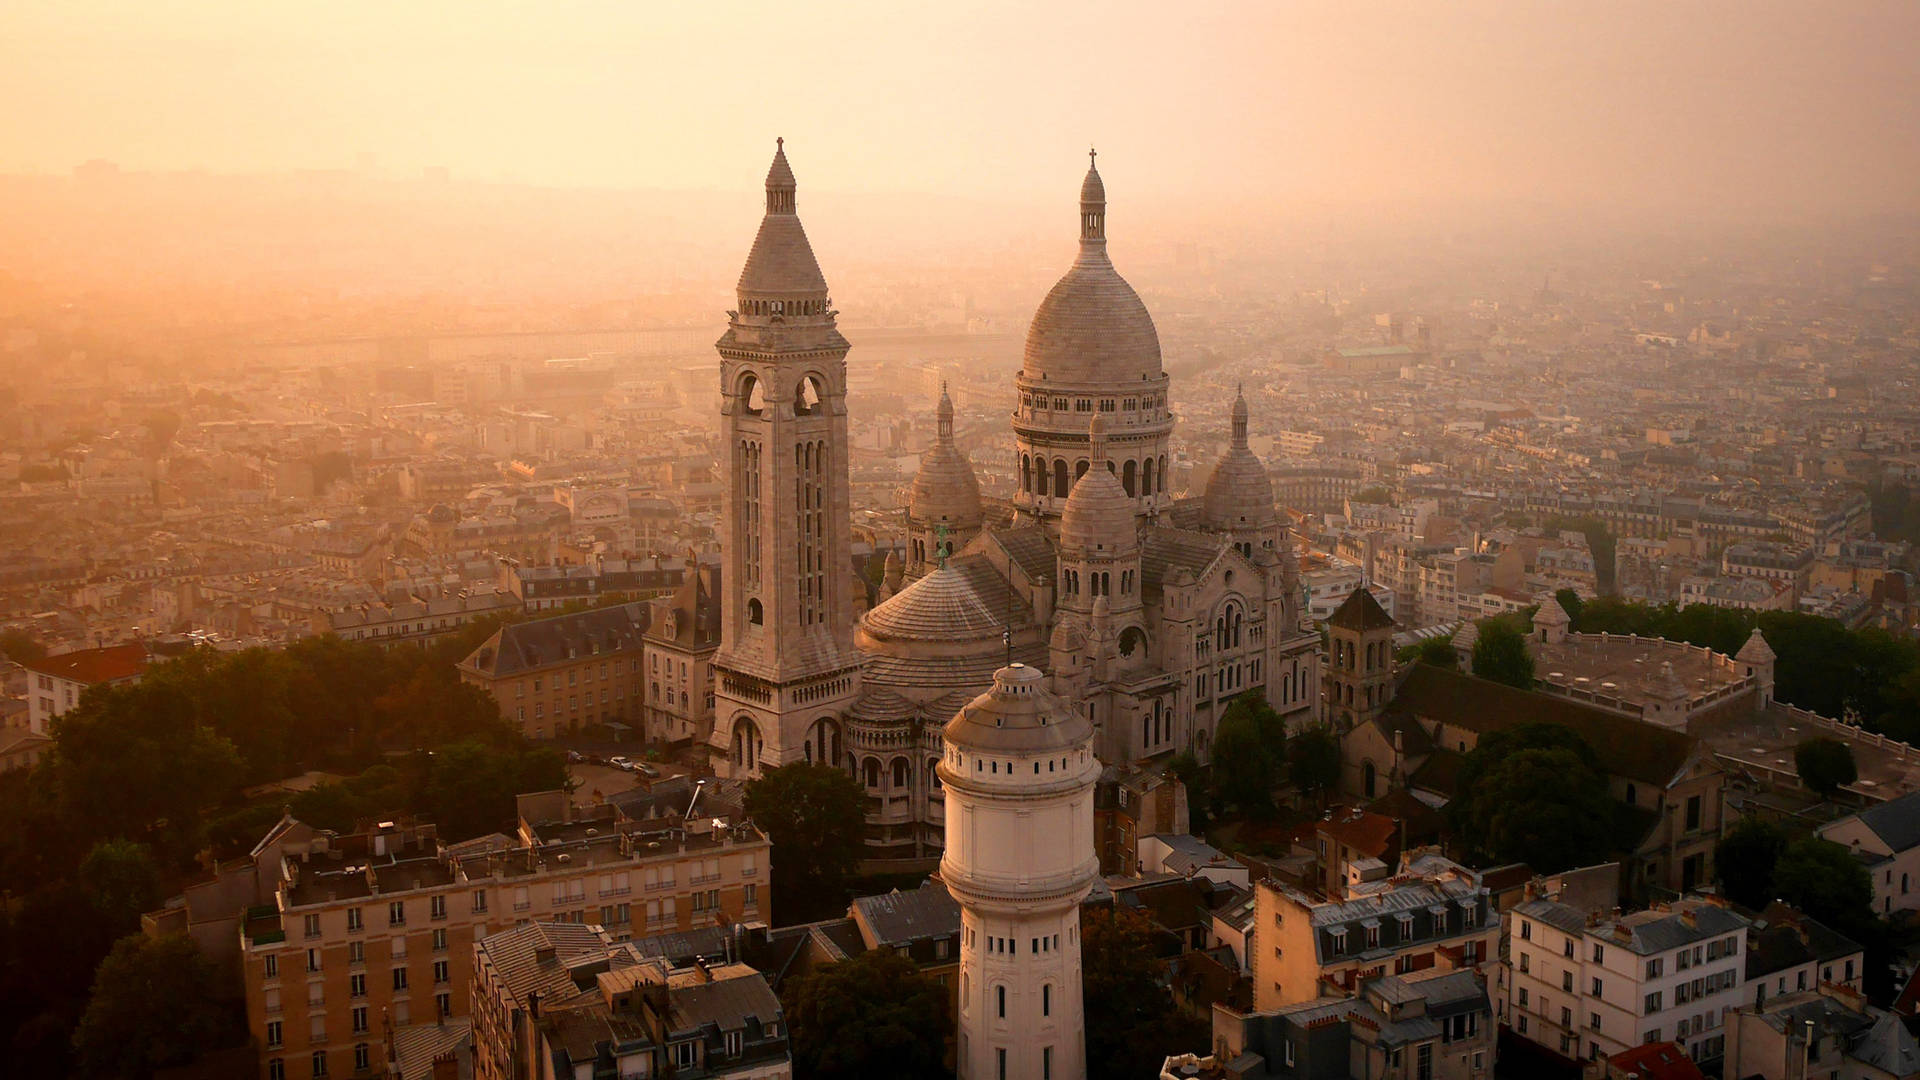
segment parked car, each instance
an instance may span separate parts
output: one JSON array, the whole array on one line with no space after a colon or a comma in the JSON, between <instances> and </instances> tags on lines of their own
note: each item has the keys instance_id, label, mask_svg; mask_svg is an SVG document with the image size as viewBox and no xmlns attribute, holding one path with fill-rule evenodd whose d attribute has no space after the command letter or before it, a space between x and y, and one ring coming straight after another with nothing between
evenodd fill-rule
<instances>
[{"instance_id":1,"label":"parked car","mask_svg":"<svg viewBox=\"0 0 1920 1080\"><path fill-rule=\"evenodd\" d=\"M607 764L623 771L631 772L636 770L636 763L623 756L615 756L607 759Z\"/></svg>"},{"instance_id":2,"label":"parked car","mask_svg":"<svg viewBox=\"0 0 1920 1080\"><path fill-rule=\"evenodd\" d=\"M586 759L579 751L569 750L566 754L566 759L569 764L577 764L584 763Z\"/></svg>"},{"instance_id":3,"label":"parked car","mask_svg":"<svg viewBox=\"0 0 1920 1080\"><path fill-rule=\"evenodd\" d=\"M659 770L655 767L645 762L634 762L634 769L640 774L649 778L656 778L660 776Z\"/></svg>"}]
</instances>

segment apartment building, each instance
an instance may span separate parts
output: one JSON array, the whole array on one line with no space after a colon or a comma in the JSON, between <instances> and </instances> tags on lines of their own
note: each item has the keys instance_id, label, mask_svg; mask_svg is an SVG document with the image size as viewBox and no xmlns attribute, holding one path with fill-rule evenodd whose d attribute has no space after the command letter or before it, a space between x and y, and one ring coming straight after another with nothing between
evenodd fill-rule
<instances>
[{"instance_id":1,"label":"apartment building","mask_svg":"<svg viewBox=\"0 0 1920 1080\"><path fill-rule=\"evenodd\" d=\"M720 644L720 566L696 566L672 595L654 600L644 637L646 690L642 700L642 717L647 740L676 744L707 745L713 730L715 697L711 664Z\"/></svg>"},{"instance_id":2,"label":"apartment building","mask_svg":"<svg viewBox=\"0 0 1920 1080\"><path fill-rule=\"evenodd\" d=\"M1817 988L1770 999L1761 1005L1747 1004L1731 1010L1726 1023L1727 1048L1724 1075L1732 1077L1835 1077L1850 1080L1913 1080L1920 1075L1920 1041L1907 1028L1902 1017L1871 1005L1859 990L1825 983Z\"/></svg>"},{"instance_id":3,"label":"apartment building","mask_svg":"<svg viewBox=\"0 0 1920 1080\"><path fill-rule=\"evenodd\" d=\"M1571 1059L1600 1059L1648 1043L1670 1040L1684 1047L1693 1060L1709 1067L1724 1055L1726 1012L1742 1004L1749 920L1717 903L1689 898L1624 916L1606 917L1551 900L1535 898L1521 903L1507 913L1507 959L1500 979L1507 993L1498 1004L1501 1020L1518 1035Z\"/></svg>"},{"instance_id":4,"label":"apartment building","mask_svg":"<svg viewBox=\"0 0 1920 1080\"><path fill-rule=\"evenodd\" d=\"M579 1076L638 1077L671 1076L679 1080L725 1077L741 1080L786 1080L792 1073L785 1021L779 1001L761 973L745 963L695 960L678 967L664 957L644 955L630 943L616 942L603 927L566 923L531 923L491 935L473 947L473 1075L481 1080L524 1080Z\"/></svg>"},{"instance_id":5,"label":"apartment building","mask_svg":"<svg viewBox=\"0 0 1920 1080\"><path fill-rule=\"evenodd\" d=\"M1825 824L1815 831L1820 838L1843 845L1867 867L1873 881L1875 910L1883 915L1920 908L1920 793L1911 793L1883 802Z\"/></svg>"},{"instance_id":6,"label":"apartment building","mask_svg":"<svg viewBox=\"0 0 1920 1080\"><path fill-rule=\"evenodd\" d=\"M332 634L349 641L368 642L385 647L425 644L456 632L478 620L519 611L519 598L499 592L477 592L470 594L423 598L415 597L392 603L371 603L335 610L318 610L310 616L310 629L317 634Z\"/></svg>"},{"instance_id":7,"label":"apartment building","mask_svg":"<svg viewBox=\"0 0 1920 1080\"><path fill-rule=\"evenodd\" d=\"M147 646L137 643L68 652L28 661L23 664L28 676L28 730L36 735L47 735L49 721L75 707L88 688L98 685L121 685L138 681L150 658Z\"/></svg>"},{"instance_id":8,"label":"apartment building","mask_svg":"<svg viewBox=\"0 0 1920 1080\"><path fill-rule=\"evenodd\" d=\"M432 825L388 822L351 835L285 830L269 893L249 908L240 928L239 956L249 1025L267 1080L368 1076L381 1063L381 1026L459 1018L468 1014L472 946L495 930L541 921L603 926L614 939L771 918L765 880L771 846L751 824L730 822L696 795L682 815L640 818L609 805L576 809L561 791L521 796L518 835L493 834L450 846L439 841Z\"/></svg>"},{"instance_id":9,"label":"apartment building","mask_svg":"<svg viewBox=\"0 0 1920 1080\"><path fill-rule=\"evenodd\" d=\"M1388 974L1403 975L1431 969L1473 969L1493 955L1501 923L1478 874L1435 854L1421 854L1404 861L1399 874L1374 880L1351 880L1339 896L1325 899L1268 879L1255 886L1254 944L1248 946L1256 1010L1263 1013L1324 996L1351 996L1366 979Z\"/></svg>"},{"instance_id":10,"label":"apartment building","mask_svg":"<svg viewBox=\"0 0 1920 1080\"><path fill-rule=\"evenodd\" d=\"M1306 1001L1274 1011L1241 1015L1223 1006L1214 1007L1214 1057L1190 1061L1170 1059L1163 1075L1209 1080L1300 1079L1362 1076L1393 1080L1485 1080L1494 1074L1496 1029L1486 987L1473 971L1434 972L1415 975L1378 977L1365 982L1353 996Z\"/></svg>"},{"instance_id":11,"label":"apartment building","mask_svg":"<svg viewBox=\"0 0 1920 1080\"><path fill-rule=\"evenodd\" d=\"M649 625L648 604L635 602L503 626L457 665L461 680L486 692L497 703L503 717L529 738L549 738L597 725L635 725L639 720L641 709L643 638Z\"/></svg>"}]
</instances>

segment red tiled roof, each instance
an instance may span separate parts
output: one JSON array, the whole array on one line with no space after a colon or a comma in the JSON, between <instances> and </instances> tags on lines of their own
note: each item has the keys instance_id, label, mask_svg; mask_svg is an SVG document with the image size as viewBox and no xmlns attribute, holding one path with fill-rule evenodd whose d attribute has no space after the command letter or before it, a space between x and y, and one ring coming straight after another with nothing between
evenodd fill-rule
<instances>
[{"instance_id":1,"label":"red tiled roof","mask_svg":"<svg viewBox=\"0 0 1920 1080\"><path fill-rule=\"evenodd\" d=\"M1609 1069L1614 1075L1636 1075L1645 1080L1705 1080L1703 1072L1674 1042L1658 1042L1643 1045L1608 1057Z\"/></svg>"},{"instance_id":2,"label":"red tiled roof","mask_svg":"<svg viewBox=\"0 0 1920 1080\"><path fill-rule=\"evenodd\" d=\"M1344 816L1337 812L1335 820L1320 823L1317 829L1343 844L1368 856L1381 858L1385 856L1394 838L1398 823L1394 818L1380 814L1363 812L1357 817Z\"/></svg>"},{"instance_id":3,"label":"red tiled roof","mask_svg":"<svg viewBox=\"0 0 1920 1080\"><path fill-rule=\"evenodd\" d=\"M82 650L51 656L24 664L27 669L35 672L91 685L121 681L137 677L148 663L149 654L145 644L135 643L94 649Z\"/></svg>"}]
</instances>

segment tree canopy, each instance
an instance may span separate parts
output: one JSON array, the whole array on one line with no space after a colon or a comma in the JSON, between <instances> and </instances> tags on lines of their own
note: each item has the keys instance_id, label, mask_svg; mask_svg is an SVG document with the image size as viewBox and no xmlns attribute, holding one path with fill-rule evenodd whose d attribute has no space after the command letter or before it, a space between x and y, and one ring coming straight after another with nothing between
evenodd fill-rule
<instances>
[{"instance_id":1,"label":"tree canopy","mask_svg":"<svg viewBox=\"0 0 1920 1080\"><path fill-rule=\"evenodd\" d=\"M774 852L771 873L773 893L778 898L777 915L784 925L843 915L848 899L848 882L865 852L866 794L859 782L839 768L823 764L799 762L769 769L746 785L746 813L769 837Z\"/></svg>"},{"instance_id":2,"label":"tree canopy","mask_svg":"<svg viewBox=\"0 0 1920 1080\"><path fill-rule=\"evenodd\" d=\"M1453 647L1453 634L1448 634L1423 639L1399 651L1398 658L1403 663L1417 662L1448 669L1458 669L1458 658Z\"/></svg>"},{"instance_id":3,"label":"tree canopy","mask_svg":"<svg viewBox=\"0 0 1920 1080\"><path fill-rule=\"evenodd\" d=\"M784 988L783 1007L790 1029L795 1077L805 1080L852 1080L876 1076L932 1080L950 1076L944 1065L945 1044L953 1026L948 990L907 957L884 947L826 966L790 982Z\"/></svg>"},{"instance_id":4,"label":"tree canopy","mask_svg":"<svg viewBox=\"0 0 1920 1080\"><path fill-rule=\"evenodd\" d=\"M1082 910L1081 925L1085 1037L1089 1076L1152 1080L1166 1056L1189 1052L1206 1053L1211 1039L1210 1022L1180 1010L1163 978L1158 932L1141 912L1119 907Z\"/></svg>"},{"instance_id":5,"label":"tree canopy","mask_svg":"<svg viewBox=\"0 0 1920 1080\"><path fill-rule=\"evenodd\" d=\"M1840 740L1825 736L1805 739L1797 745L1795 752L1796 769L1801 780L1811 790L1823 797L1830 797L1841 787L1855 782L1858 778L1857 766L1851 746Z\"/></svg>"},{"instance_id":6,"label":"tree canopy","mask_svg":"<svg viewBox=\"0 0 1920 1080\"><path fill-rule=\"evenodd\" d=\"M1287 745L1290 781L1298 791L1319 801L1336 789L1340 780L1341 756L1339 741L1329 726L1321 724L1303 730L1294 736Z\"/></svg>"},{"instance_id":7,"label":"tree canopy","mask_svg":"<svg viewBox=\"0 0 1920 1080\"><path fill-rule=\"evenodd\" d=\"M1457 795L1446 809L1454 834L1468 849L1497 862L1525 862L1538 872L1549 873L1603 861L1611 850L1617 809L1590 748L1573 730L1551 723L1534 723L1488 733L1462 761L1456 782Z\"/></svg>"},{"instance_id":8,"label":"tree canopy","mask_svg":"<svg viewBox=\"0 0 1920 1080\"><path fill-rule=\"evenodd\" d=\"M1774 888L1778 897L1819 921L1847 933L1874 921L1872 880L1869 871L1842 845L1815 837L1806 837L1787 844L1774 867Z\"/></svg>"},{"instance_id":9,"label":"tree canopy","mask_svg":"<svg viewBox=\"0 0 1920 1080\"><path fill-rule=\"evenodd\" d=\"M137 934L120 939L98 969L90 1001L73 1036L79 1074L84 1077L140 1080L156 1069L187 1063L207 1049L228 1045L239 1035L232 1018L218 1000L219 975L212 963L187 936L177 935L156 939Z\"/></svg>"},{"instance_id":10,"label":"tree canopy","mask_svg":"<svg viewBox=\"0 0 1920 1080\"><path fill-rule=\"evenodd\" d=\"M1284 721L1258 692L1247 692L1235 698L1222 715L1211 745L1212 779L1218 800L1249 816L1268 817L1275 811L1273 795L1280 782L1285 762L1286 733Z\"/></svg>"},{"instance_id":11,"label":"tree canopy","mask_svg":"<svg viewBox=\"0 0 1920 1080\"><path fill-rule=\"evenodd\" d=\"M1505 621L1489 620L1481 625L1472 653L1473 674L1478 677L1524 689L1530 689L1534 683L1535 669L1534 662L1528 650L1525 635Z\"/></svg>"},{"instance_id":12,"label":"tree canopy","mask_svg":"<svg viewBox=\"0 0 1920 1080\"><path fill-rule=\"evenodd\" d=\"M1750 908L1759 909L1774 899L1773 880L1776 866L1787 845L1787 836L1778 824L1752 816L1743 818L1725 830L1715 849L1714 859L1722 890L1727 897Z\"/></svg>"}]
</instances>

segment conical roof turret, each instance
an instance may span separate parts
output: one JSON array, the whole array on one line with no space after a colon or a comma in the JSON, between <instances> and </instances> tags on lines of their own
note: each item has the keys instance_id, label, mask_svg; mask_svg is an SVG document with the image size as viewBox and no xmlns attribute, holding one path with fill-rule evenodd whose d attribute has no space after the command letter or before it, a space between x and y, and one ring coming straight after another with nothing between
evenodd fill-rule
<instances>
[{"instance_id":1,"label":"conical roof turret","mask_svg":"<svg viewBox=\"0 0 1920 1080\"><path fill-rule=\"evenodd\" d=\"M1134 500L1127 495L1121 482L1108 467L1106 443L1106 422L1103 414L1096 412L1089 422L1090 461L1088 471L1074 483L1062 514L1060 538L1063 552L1078 554L1096 552L1107 556L1133 551L1138 545Z\"/></svg>"},{"instance_id":2,"label":"conical roof turret","mask_svg":"<svg viewBox=\"0 0 1920 1080\"><path fill-rule=\"evenodd\" d=\"M1776 659L1776 655L1766 640L1760 628L1756 626L1745 643L1736 655L1735 659L1744 663L1753 664L1770 663Z\"/></svg>"},{"instance_id":3,"label":"conical roof turret","mask_svg":"<svg viewBox=\"0 0 1920 1080\"><path fill-rule=\"evenodd\" d=\"M766 210L737 286L743 312L754 312L753 302L778 303L782 316L823 313L828 288L796 211L796 180L784 151L784 139L780 139L766 178ZM800 301L802 308L790 306Z\"/></svg>"}]
</instances>

